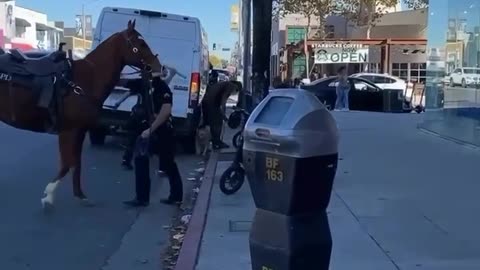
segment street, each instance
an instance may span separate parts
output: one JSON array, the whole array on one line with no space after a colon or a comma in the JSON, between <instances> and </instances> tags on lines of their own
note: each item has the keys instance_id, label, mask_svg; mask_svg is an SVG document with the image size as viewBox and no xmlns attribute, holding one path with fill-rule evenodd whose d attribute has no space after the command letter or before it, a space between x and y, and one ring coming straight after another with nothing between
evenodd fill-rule
<instances>
[{"instance_id":1,"label":"street","mask_svg":"<svg viewBox=\"0 0 480 270\"><path fill-rule=\"evenodd\" d=\"M46 214L42 211L40 200L45 186L56 173L58 162L58 149L56 136L38 134L17 130L0 123L1 158L0 169L0 189L2 193L0 214L2 218L0 225L0 269L19 270L27 269L74 270L83 270L110 269L109 264L119 264L128 269L134 269L135 264L142 264L142 269L157 269L161 259L159 255L167 241L169 231L161 228L169 224L176 208L160 204L158 199L168 195L168 183L165 178L152 177L152 206L142 211L126 209L121 202L134 197L133 172L123 171L120 166L121 156L121 148L109 140L105 146L100 148L92 148L87 140L84 147L82 178L85 193L97 206L89 208L82 206L73 198L70 177L60 185L57 194L54 211ZM129 243L136 246L132 248L124 247L128 242L121 240L144 215L151 215L146 220L148 226L157 229L136 231L135 238L151 238L151 246L141 247L142 243ZM192 187L186 179L191 171L197 167L200 159L194 156L178 156L177 161L184 179L185 194ZM145 258L131 258L133 252L124 256L115 256L116 251L129 250L148 250L150 255L144 253ZM159 166L155 157L152 161L152 171ZM146 260L151 268L145 268ZM116 270L120 267L111 267Z\"/></svg>"},{"instance_id":2,"label":"street","mask_svg":"<svg viewBox=\"0 0 480 270\"><path fill-rule=\"evenodd\" d=\"M454 107L465 105L470 105L480 103L480 89L471 88L453 87L445 87L445 107L455 106Z\"/></svg>"}]
</instances>

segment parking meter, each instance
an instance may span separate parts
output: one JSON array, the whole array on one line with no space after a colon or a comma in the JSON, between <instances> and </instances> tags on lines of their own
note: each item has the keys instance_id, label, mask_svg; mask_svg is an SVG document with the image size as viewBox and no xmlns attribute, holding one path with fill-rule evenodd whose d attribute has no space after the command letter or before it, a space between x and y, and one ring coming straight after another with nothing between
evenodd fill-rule
<instances>
[{"instance_id":1,"label":"parking meter","mask_svg":"<svg viewBox=\"0 0 480 270\"><path fill-rule=\"evenodd\" d=\"M330 262L332 239L326 212L330 198L338 160L338 130L335 120L323 104L312 94L304 90L296 89L279 89L271 92L256 108L247 121L244 133L243 159L255 204L257 208L250 233L250 250L253 270L294 270L305 269L328 270Z\"/></svg>"}]
</instances>

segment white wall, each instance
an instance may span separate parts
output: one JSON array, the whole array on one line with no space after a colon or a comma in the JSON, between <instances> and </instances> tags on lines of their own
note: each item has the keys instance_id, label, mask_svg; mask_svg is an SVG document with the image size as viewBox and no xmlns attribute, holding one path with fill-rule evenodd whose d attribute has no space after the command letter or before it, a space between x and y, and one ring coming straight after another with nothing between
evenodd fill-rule
<instances>
[{"instance_id":1,"label":"white wall","mask_svg":"<svg viewBox=\"0 0 480 270\"><path fill-rule=\"evenodd\" d=\"M19 38L15 37L12 41L14 42L25 43L30 45L36 47L38 43L37 38L36 23L47 24L47 15L39 12L17 6L15 6L14 11L14 15L16 18L20 18L28 21L31 25L30 27L26 27L25 38Z\"/></svg>"}]
</instances>

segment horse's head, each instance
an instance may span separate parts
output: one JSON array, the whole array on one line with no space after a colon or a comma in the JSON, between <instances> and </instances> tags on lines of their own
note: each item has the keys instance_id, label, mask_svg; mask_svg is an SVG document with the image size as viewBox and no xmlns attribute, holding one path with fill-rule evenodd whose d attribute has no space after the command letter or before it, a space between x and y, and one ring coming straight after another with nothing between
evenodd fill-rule
<instances>
[{"instance_id":1,"label":"horse's head","mask_svg":"<svg viewBox=\"0 0 480 270\"><path fill-rule=\"evenodd\" d=\"M162 71L162 67L157 56L153 53L148 45L139 32L135 30L135 20L128 22L127 29L120 33L126 40L126 46L122 46L122 52L121 52L125 64L156 73L160 73Z\"/></svg>"}]
</instances>

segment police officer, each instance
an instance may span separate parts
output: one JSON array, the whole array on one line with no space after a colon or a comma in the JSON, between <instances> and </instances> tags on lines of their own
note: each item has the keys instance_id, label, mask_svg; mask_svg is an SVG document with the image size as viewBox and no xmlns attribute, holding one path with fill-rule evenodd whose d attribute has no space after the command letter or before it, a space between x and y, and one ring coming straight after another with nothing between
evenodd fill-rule
<instances>
[{"instance_id":1,"label":"police officer","mask_svg":"<svg viewBox=\"0 0 480 270\"><path fill-rule=\"evenodd\" d=\"M132 109L132 111L126 125L128 131L127 138L127 143L126 143L122 161L122 167L128 170L133 170L132 162L133 154L135 143L138 137L148 126L148 116L146 111L144 105L139 102ZM129 88L132 93L142 95L141 88L142 90L142 79L136 79L127 81L126 87Z\"/></svg>"},{"instance_id":2,"label":"police officer","mask_svg":"<svg viewBox=\"0 0 480 270\"><path fill-rule=\"evenodd\" d=\"M237 81L225 81L210 85L209 85L203 98L202 103L203 125L207 125L210 126L212 141L212 145L214 149L228 148L230 146L221 140L221 134L224 121L228 120L225 114L226 103L231 94L242 90L242 84Z\"/></svg>"},{"instance_id":3,"label":"police officer","mask_svg":"<svg viewBox=\"0 0 480 270\"><path fill-rule=\"evenodd\" d=\"M136 151L134 160L135 166L136 198L130 201L123 202L128 206L137 207L148 206L150 199L150 183L149 152L158 155L162 169L169 179L170 189L170 193L169 197L160 201L166 204L180 204L183 199L183 186L181 176L177 165L175 161L175 151L174 147L175 143L171 116L172 104L172 93L166 83L159 77L154 77L152 81L152 86L154 90L152 96L155 118L152 124L146 129L141 134L137 140Z\"/></svg>"}]
</instances>

